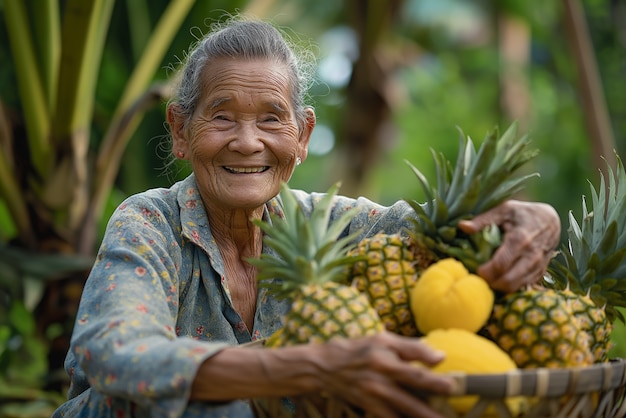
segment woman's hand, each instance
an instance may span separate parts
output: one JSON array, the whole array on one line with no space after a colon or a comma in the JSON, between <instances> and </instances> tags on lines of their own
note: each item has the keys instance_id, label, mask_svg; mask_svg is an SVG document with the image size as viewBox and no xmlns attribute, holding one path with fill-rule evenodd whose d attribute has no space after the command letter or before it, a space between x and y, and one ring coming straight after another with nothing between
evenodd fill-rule
<instances>
[{"instance_id":1,"label":"woman's hand","mask_svg":"<svg viewBox=\"0 0 626 418\"><path fill-rule=\"evenodd\" d=\"M451 378L431 372L426 366L431 366L444 359L444 354L433 350L417 338L404 337L391 333L385 332L374 336L358 339L339 339L319 346L319 354L311 358L318 360L317 366L321 385L324 391L344 399L376 417L386 418L405 417L433 418L441 417L422 400L415 396L416 392L443 394L450 394L455 385ZM414 361L422 364L409 364Z\"/></svg>"},{"instance_id":2,"label":"woman's hand","mask_svg":"<svg viewBox=\"0 0 626 418\"><path fill-rule=\"evenodd\" d=\"M445 395L453 393L456 384L452 377L432 373L428 368L442 360L445 355L430 348L418 338L405 337L385 331L374 336L355 339L337 339L324 344L305 344L281 348L246 348L239 346L225 348L202 363L192 385L190 399L204 401L228 401L233 399L296 396L314 393L325 393L345 400L378 418L443 418L416 395L437 394Z\"/></svg>"},{"instance_id":3,"label":"woman's hand","mask_svg":"<svg viewBox=\"0 0 626 418\"><path fill-rule=\"evenodd\" d=\"M503 242L489 261L478 267L478 274L490 283L491 288L505 292L513 292L525 285L535 283L543 276L560 238L561 225L559 216L553 207L547 204L509 200L492 209L469 220L461 221L458 226L466 233L474 233L491 224L497 224L504 232Z\"/></svg>"}]
</instances>

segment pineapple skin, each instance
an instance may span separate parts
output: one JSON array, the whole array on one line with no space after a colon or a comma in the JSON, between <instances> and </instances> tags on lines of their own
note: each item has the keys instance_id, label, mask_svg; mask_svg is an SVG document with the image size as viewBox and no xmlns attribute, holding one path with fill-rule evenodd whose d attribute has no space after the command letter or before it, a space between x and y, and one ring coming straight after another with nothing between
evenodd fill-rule
<instances>
[{"instance_id":1,"label":"pineapple skin","mask_svg":"<svg viewBox=\"0 0 626 418\"><path fill-rule=\"evenodd\" d=\"M496 301L492 314L486 327L486 331L496 344L511 356L519 368L557 368L580 367L591 365L595 362L590 350L590 338L573 312L571 300L561 292L552 289L528 288L507 295Z\"/></svg>"},{"instance_id":2,"label":"pineapple skin","mask_svg":"<svg viewBox=\"0 0 626 418\"><path fill-rule=\"evenodd\" d=\"M323 343L336 338L355 338L374 335L383 331L384 327L377 313L364 295L359 292L356 288L334 282L304 286L294 298L291 308L285 318L285 323L281 330L270 343L269 347L289 346L312 343Z\"/></svg>"},{"instance_id":3,"label":"pineapple skin","mask_svg":"<svg viewBox=\"0 0 626 418\"><path fill-rule=\"evenodd\" d=\"M368 298L369 302L375 309L387 330L405 336L415 336L419 335L411 309L409 300L410 290L418 280L413 252L405 238L398 234L389 234L379 233L371 237L361 240L358 245L350 254L356 256L361 256L361 260L355 262L349 275L349 281Z\"/></svg>"},{"instance_id":4,"label":"pineapple skin","mask_svg":"<svg viewBox=\"0 0 626 418\"><path fill-rule=\"evenodd\" d=\"M569 300L569 305L582 330L588 334L590 350L595 363L606 362L609 360L609 352L612 347L611 334L613 327L607 316L605 309L596 305L588 295L581 295L573 292L568 288L561 292Z\"/></svg>"}]
</instances>

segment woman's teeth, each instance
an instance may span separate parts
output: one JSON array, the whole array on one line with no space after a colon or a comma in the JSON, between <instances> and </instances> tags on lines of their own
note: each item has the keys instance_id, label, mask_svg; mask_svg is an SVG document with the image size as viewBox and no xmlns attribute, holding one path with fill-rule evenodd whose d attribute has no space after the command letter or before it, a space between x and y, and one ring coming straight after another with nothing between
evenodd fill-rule
<instances>
[{"instance_id":1,"label":"woman's teeth","mask_svg":"<svg viewBox=\"0 0 626 418\"><path fill-rule=\"evenodd\" d=\"M259 173L264 171L268 169L267 165L262 167L253 167L241 168L229 167L225 167L225 169L232 173L240 174L241 173Z\"/></svg>"}]
</instances>

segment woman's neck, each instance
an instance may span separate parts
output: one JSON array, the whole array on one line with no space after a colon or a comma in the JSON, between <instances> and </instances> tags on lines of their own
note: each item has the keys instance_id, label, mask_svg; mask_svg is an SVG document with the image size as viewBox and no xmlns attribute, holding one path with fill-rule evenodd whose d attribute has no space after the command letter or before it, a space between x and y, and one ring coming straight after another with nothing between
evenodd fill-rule
<instances>
[{"instance_id":1,"label":"woman's neck","mask_svg":"<svg viewBox=\"0 0 626 418\"><path fill-rule=\"evenodd\" d=\"M226 281L234 307L242 318L250 332L252 332L257 298L257 269L245 260L249 258L257 258L262 252L262 231L249 220L254 216L259 217L263 214L262 208L254 212L237 211L228 213L209 213L209 219L212 233L223 259Z\"/></svg>"},{"instance_id":2,"label":"woman's neck","mask_svg":"<svg viewBox=\"0 0 626 418\"><path fill-rule=\"evenodd\" d=\"M260 255L262 245L262 232L259 227L255 226L250 220L254 218L261 218L263 211L263 207L254 211L249 211L241 210L226 212L208 212L209 223L211 228L211 232L219 247L230 247L244 257L252 257Z\"/></svg>"}]
</instances>

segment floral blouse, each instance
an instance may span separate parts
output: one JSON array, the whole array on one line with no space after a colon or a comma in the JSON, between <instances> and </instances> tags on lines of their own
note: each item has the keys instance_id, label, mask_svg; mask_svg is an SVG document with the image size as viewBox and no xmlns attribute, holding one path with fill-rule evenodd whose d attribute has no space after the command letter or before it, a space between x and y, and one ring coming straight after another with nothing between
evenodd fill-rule
<instances>
[{"instance_id":1,"label":"floral blouse","mask_svg":"<svg viewBox=\"0 0 626 418\"><path fill-rule=\"evenodd\" d=\"M94 265L85 285L65 366L71 380L68 399L52 416L57 417L252 417L253 413L245 400L223 403L189 402L192 381L201 363L225 347L249 342L267 337L279 328L288 305L267 294L267 289L259 288L253 329L249 330L233 306L222 258L212 234L206 213L193 175L167 189L153 189L130 197L118 207L110 219ZM412 211L403 200L387 208L364 198L353 199L337 196L333 205L331 222L348 209L355 206L362 209L349 226L347 233L363 228L361 238L380 232L394 233L409 225L406 218ZM293 191L308 215L322 194ZM264 219L269 220L269 213L282 214L280 196L266 203Z\"/></svg>"}]
</instances>

